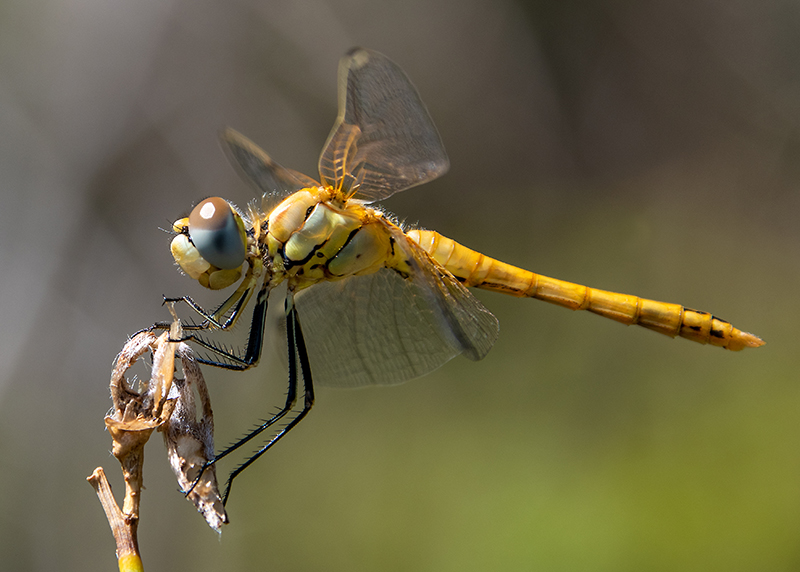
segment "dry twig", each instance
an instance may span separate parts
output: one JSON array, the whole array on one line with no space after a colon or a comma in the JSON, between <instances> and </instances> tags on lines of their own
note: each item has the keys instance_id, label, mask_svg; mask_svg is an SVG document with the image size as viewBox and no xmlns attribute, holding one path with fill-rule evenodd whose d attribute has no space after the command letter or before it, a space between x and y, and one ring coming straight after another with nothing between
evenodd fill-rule
<instances>
[{"instance_id":1,"label":"dry twig","mask_svg":"<svg viewBox=\"0 0 800 572\"><path fill-rule=\"evenodd\" d=\"M228 520L219 494L214 467L209 467L198 481L201 469L213 455L213 419L208 391L201 372L188 345L170 341L182 338L180 324L177 318L171 331L158 337L148 331L139 333L127 342L117 358L110 382L112 406L104 421L113 441L112 452L121 464L125 486L125 492L122 509L115 502L102 468L98 468L88 479L95 488L106 513L116 541L119 567L124 572L142 570L137 539L140 499L143 481L144 446L156 428L163 433L170 464L183 491L194 485L187 497L192 501L211 527L218 531ZM150 380L136 384L124 376L140 357L149 352L153 357ZM175 377L175 354L179 355L185 379ZM200 400L200 416L198 420L195 400L195 390Z\"/></svg>"}]
</instances>

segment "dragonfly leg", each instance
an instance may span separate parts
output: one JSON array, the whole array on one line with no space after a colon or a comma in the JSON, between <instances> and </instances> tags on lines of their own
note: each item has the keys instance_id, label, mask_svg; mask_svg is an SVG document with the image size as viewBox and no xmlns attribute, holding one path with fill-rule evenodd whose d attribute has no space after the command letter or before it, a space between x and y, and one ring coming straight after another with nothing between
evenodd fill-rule
<instances>
[{"instance_id":1,"label":"dragonfly leg","mask_svg":"<svg viewBox=\"0 0 800 572\"><path fill-rule=\"evenodd\" d=\"M201 324L186 324L183 329L194 330L216 329L226 330L232 327L238 320L243 309L247 304L254 290L259 278L264 271L263 263L257 259L248 269L241 283L235 292L229 296L226 300L211 313L207 311L188 296L173 298L164 297L164 304L182 302L186 304L204 320ZM157 322L151 329L169 329L169 322ZM269 274L264 277L262 291L270 281Z\"/></svg>"},{"instance_id":2,"label":"dragonfly leg","mask_svg":"<svg viewBox=\"0 0 800 572\"><path fill-rule=\"evenodd\" d=\"M254 311L245 355L242 357L214 345L194 335L190 335L186 338L230 361L228 362L219 362L196 357L195 361L214 366L242 371L258 363L263 345L265 319L267 311L269 289L266 284L259 293ZM208 468L255 437L285 416L295 406L297 395L297 388L296 383L292 382L291 365L290 366L290 381L285 404L282 409L254 430L204 464L200 472L185 494L189 494L194 488Z\"/></svg>"},{"instance_id":3,"label":"dragonfly leg","mask_svg":"<svg viewBox=\"0 0 800 572\"><path fill-rule=\"evenodd\" d=\"M232 304L228 303L232 301L230 298L212 312L209 312L194 301L191 297L187 296L175 298L163 297L163 304L183 302L198 314L204 321L200 324L195 324L183 327L194 327L194 329L208 329L212 328L222 330L228 330L237 320L241 311L250 295L250 289L234 298ZM227 318L223 322L222 317L225 313L222 309L226 307L233 308Z\"/></svg>"},{"instance_id":4,"label":"dragonfly leg","mask_svg":"<svg viewBox=\"0 0 800 572\"><path fill-rule=\"evenodd\" d=\"M263 346L270 285L265 281L256 298L250 329L245 349L244 354L232 350L205 339L197 334L189 333L182 341L192 341L220 359L211 359L198 356L195 361L208 365L239 371L245 370L255 366L259 362ZM194 331L212 329L198 325L196 327L184 326L184 330Z\"/></svg>"},{"instance_id":5,"label":"dragonfly leg","mask_svg":"<svg viewBox=\"0 0 800 572\"><path fill-rule=\"evenodd\" d=\"M227 503L233 480L300 422L307 415L314 403L313 385L307 351L301 328L290 293L287 297L287 333L289 356L289 394L291 401L287 398L286 406L274 417L251 433L214 459L215 461L253 438L286 414L293 406L297 394L298 382L297 364L299 363L301 375L303 379L304 395L303 408L288 424L250 457L230 473L223 496L223 504Z\"/></svg>"},{"instance_id":6,"label":"dragonfly leg","mask_svg":"<svg viewBox=\"0 0 800 572\"><path fill-rule=\"evenodd\" d=\"M196 312L204 320L198 324L191 323L182 325L182 329L187 331L210 330L228 330L238 321L242 310L251 296L253 290L249 289L242 293L234 293L234 296L230 297L212 313L208 312L188 296L173 298L163 297L163 304L183 302ZM152 325L148 330L169 330L172 322L160 321ZM169 340L172 341L186 341L194 338L187 336L179 340ZM231 309L229 316L223 321L221 318Z\"/></svg>"}]
</instances>

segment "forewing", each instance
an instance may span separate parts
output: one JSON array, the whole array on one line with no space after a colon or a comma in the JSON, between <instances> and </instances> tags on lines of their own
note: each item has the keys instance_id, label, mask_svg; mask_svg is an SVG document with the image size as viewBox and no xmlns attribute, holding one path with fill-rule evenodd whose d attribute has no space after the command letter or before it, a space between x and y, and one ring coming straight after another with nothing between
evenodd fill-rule
<instances>
[{"instance_id":1,"label":"forewing","mask_svg":"<svg viewBox=\"0 0 800 572\"><path fill-rule=\"evenodd\" d=\"M413 269L413 275L419 291L429 299L429 303L437 307L440 317L445 321L461 352L471 360L480 360L486 355L494 344L499 334L499 324L497 318L478 300L450 273L414 242L409 239L397 229L395 236L395 247L402 250Z\"/></svg>"},{"instance_id":2,"label":"forewing","mask_svg":"<svg viewBox=\"0 0 800 572\"><path fill-rule=\"evenodd\" d=\"M449 161L438 133L416 89L399 66L378 52L357 48L352 50L341 60L339 68L339 114L321 155L319 163L320 175L325 184L355 194L356 198L369 202L376 201L408 188L431 180L445 173L449 166Z\"/></svg>"},{"instance_id":3,"label":"forewing","mask_svg":"<svg viewBox=\"0 0 800 572\"><path fill-rule=\"evenodd\" d=\"M314 187L320 185L314 179L296 171L283 167L271 159L268 154L254 143L233 129L227 128L219 136L227 156L232 165L242 171L246 178L260 193L281 196L286 196L304 188Z\"/></svg>"},{"instance_id":4,"label":"forewing","mask_svg":"<svg viewBox=\"0 0 800 572\"><path fill-rule=\"evenodd\" d=\"M461 353L472 359L481 359L490 349L498 335L498 322L491 313L445 270L414 254L414 274L406 277L387 267L369 275L353 276L342 280L318 283L298 293L295 302L308 351L313 378L319 384L338 387L397 384L427 374Z\"/></svg>"}]
</instances>

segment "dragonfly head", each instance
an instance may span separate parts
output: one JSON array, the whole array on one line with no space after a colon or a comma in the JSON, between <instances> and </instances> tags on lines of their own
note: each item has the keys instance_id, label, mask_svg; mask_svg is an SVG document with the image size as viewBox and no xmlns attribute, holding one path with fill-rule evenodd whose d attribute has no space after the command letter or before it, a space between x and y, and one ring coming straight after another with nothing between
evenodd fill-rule
<instances>
[{"instance_id":1,"label":"dragonfly head","mask_svg":"<svg viewBox=\"0 0 800 572\"><path fill-rule=\"evenodd\" d=\"M176 221L173 225L173 229L177 234L171 244L171 251L174 259L184 272L201 283L205 287L216 290L228 287L239 280L246 255L247 240L245 226L241 216L227 201L218 197L213 197L204 200L193 209L189 216Z\"/></svg>"}]
</instances>

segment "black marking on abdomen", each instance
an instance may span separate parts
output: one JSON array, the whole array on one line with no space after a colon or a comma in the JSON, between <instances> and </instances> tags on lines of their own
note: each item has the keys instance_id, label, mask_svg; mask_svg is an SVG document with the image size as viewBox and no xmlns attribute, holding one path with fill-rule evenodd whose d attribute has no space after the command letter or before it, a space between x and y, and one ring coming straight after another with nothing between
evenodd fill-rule
<instances>
[{"instance_id":1,"label":"black marking on abdomen","mask_svg":"<svg viewBox=\"0 0 800 572\"><path fill-rule=\"evenodd\" d=\"M490 289L502 292L508 292L510 293L519 292L520 290L511 286L504 284L488 282L489 281L484 281L476 285L476 287L482 287L480 288Z\"/></svg>"},{"instance_id":2,"label":"black marking on abdomen","mask_svg":"<svg viewBox=\"0 0 800 572\"><path fill-rule=\"evenodd\" d=\"M706 316L711 316L711 314L707 312L703 311L696 310L691 308L685 308L685 310L701 315Z\"/></svg>"}]
</instances>

